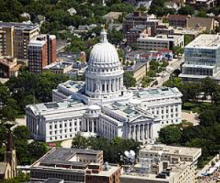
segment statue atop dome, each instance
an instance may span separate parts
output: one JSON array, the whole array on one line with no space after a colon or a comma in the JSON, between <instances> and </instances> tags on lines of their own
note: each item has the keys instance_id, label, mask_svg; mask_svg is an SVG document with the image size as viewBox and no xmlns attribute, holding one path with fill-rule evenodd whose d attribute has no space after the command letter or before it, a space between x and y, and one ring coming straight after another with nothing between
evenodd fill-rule
<instances>
[{"instance_id":1,"label":"statue atop dome","mask_svg":"<svg viewBox=\"0 0 220 183\"><path fill-rule=\"evenodd\" d=\"M108 34L105 28L105 25L104 25L102 30L100 34L100 42L103 43L108 43L107 34Z\"/></svg>"}]
</instances>

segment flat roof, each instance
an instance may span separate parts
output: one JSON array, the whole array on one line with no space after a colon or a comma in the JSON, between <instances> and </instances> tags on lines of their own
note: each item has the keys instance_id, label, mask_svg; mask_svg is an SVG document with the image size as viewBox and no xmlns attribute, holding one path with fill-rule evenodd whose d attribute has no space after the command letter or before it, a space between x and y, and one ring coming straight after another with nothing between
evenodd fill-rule
<instances>
[{"instance_id":1,"label":"flat roof","mask_svg":"<svg viewBox=\"0 0 220 183\"><path fill-rule=\"evenodd\" d=\"M37 28L39 28L39 27L38 25L30 24L23 23L13 22L1 22L0 20L0 27L8 27L8 28L13 26L16 28L14 29L27 30L33 30Z\"/></svg>"},{"instance_id":2,"label":"flat roof","mask_svg":"<svg viewBox=\"0 0 220 183\"><path fill-rule=\"evenodd\" d=\"M95 173L87 174L89 176L96 176L109 177L115 172L119 169L121 168L117 166L108 166L110 167L106 170L100 171L99 173Z\"/></svg>"},{"instance_id":3,"label":"flat roof","mask_svg":"<svg viewBox=\"0 0 220 183\"><path fill-rule=\"evenodd\" d=\"M64 109L73 108L77 108L85 106L81 101L75 100L67 100L69 101L55 102L42 103L29 105L26 107L31 109L33 113L37 113L42 114L44 112L55 111L57 109L61 109L59 110Z\"/></svg>"},{"instance_id":4,"label":"flat roof","mask_svg":"<svg viewBox=\"0 0 220 183\"><path fill-rule=\"evenodd\" d=\"M144 62L137 62L137 63L133 65L128 67L125 69L126 71L135 72L146 65L148 63Z\"/></svg>"},{"instance_id":5,"label":"flat roof","mask_svg":"<svg viewBox=\"0 0 220 183\"><path fill-rule=\"evenodd\" d=\"M71 62L54 62L56 63L51 63L51 64L46 66L45 68L44 66L44 69L59 70L63 70L64 68L73 66L73 63Z\"/></svg>"},{"instance_id":6,"label":"flat roof","mask_svg":"<svg viewBox=\"0 0 220 183\"><path fill-rule=\"evenodd\" d=\"M202 34L200 35L187 45L185 48L215 48L215 49L220 47L220 35L214 34Z\"/></svg>"},{"instance_id":7,"label":"flat roof","mask_svg":"<svg viewBox=\"0 0 220 183\"><path fill-rule=\"evenodd\" d=\"M44 40L33 40L29 42L28 46L41 47L45 45L46 43L46 41Z\"/></svg>"},{"instance_id":8,"label":"flat roof","mask_svg":"<svg viewBox=\"0 0 220 183\"><path fill-rule=\"evenodd\" d=\"M180 155L190 156L194 156L200 152L201 152L201 148L196 148L175 146L170 146L163 144L156 144L152 145L146 145L144 148L140 149L140 153L143 152L154 152L158 153L159 152L167 154Z\"/></svg>"},{"instance_id":9,"label":"flat roof","mask_svg":"<svg viewBox=\"0 0 220 183\"><path fill-rule=\"evenodd\" d=\"M50 153L46 154L46 155L41 161L40 159L40 164L45 165L51 165L49 164L58 165L73 165L82 167L86 167L87 163L76 161L70 160L76 155L80 155L78 154L85 155L91 155L95 156L102 152L103 151L98 150L86 149L65 148L56 148L55 150Z\"/></svg>"},{"instance_id":10,"label":"flat roof","mask_svg":"<svg viewBox=\"0 0 220 183\"><path fill-rule=\"evenodd\" d=\"M155 98L165 96L174 96L181 95L180 91L175 87L174 88L166 87L162 87L160 88L151 88L149 89L145 88L142 90L133 90L134 96L136 96L138 98Z\"/></svg>"},{"instance_id":11,"label":"flat roof","mask_svg":"<svg viewBox=\"0 0 220 183\"><path fill-rule=\"evenodd\" d=\"M135 117L142 116L148 116L145 118L152 118L153 116L152 114L139 108L140 107L134 107L133 104L135 104L135 101L137 105L138 104L142 101L138 101L137 99L134 99L128 102L131 104L124 104L116 102L111 104L108 104L103 107L105 107L111 110L111 111L116 113L121 116L125 118L129 118L131 120L135 118Z\"/></svg>"}]
</instances>

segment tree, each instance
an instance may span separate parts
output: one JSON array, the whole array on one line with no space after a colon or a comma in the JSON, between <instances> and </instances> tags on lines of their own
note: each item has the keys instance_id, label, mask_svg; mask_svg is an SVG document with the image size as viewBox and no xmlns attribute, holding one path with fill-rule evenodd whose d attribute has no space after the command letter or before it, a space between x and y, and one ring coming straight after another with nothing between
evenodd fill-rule
<instances>
[{"instance_id":1,"label":"tree","mask_svg":"<svg viewBox=\"0 0 220 183\"><path fill-rule=\"evenodd\" d=\"M17 126L13 131L14 139L28 140L30 137L30 133L29 129L25 126Z\"/></svg>"},{"instance_id":2,"label":"tree","mask_svg":"<svg viewBox=\"0 0 220 183\"><path fill-rule=\"evenodd\" d=\"M143 12L147 11L147 9L142 3L139 8L136 10L140 11L144 11Z\"/></svg>"},{"instance_id":3,"label":"tree","mask_svg":"<svg viewBox=\"0 0 220 183\"><path fill-rule=\"evenodd\" d=\"M212 110L206 110L202 112L199 116L200 121L200 125L206 126L210 126L217 122L216 116L216 112Z\"/></svg>"},{"instance_id":4,"label":"tree","mask_svg":"<svg viewBox=\"0 0 220 183\"><path fill-rule=\"evenodd\" d=\"M29 156L31 159L31 163L32 163L36 160L43 156L45 153L46 155L47 149L47 148L44 142L33 141L33 143L32 141L29 145L28 143L28 150Z\"/></svg>"},{"instance_id":5,"label":"tree","mask_svg":"<svg viewBox=\"0 0 220 183\"><path fill-rule=\"evenodd\" d=\"M184 44L185 46L190 43L193 39L190 35L184 35Z\"/></svg>"},{"instance_id":6,"label":"tree","mask_svg":"<svg viewBox=\"0 0 220 183\"><path fill-rule=\"evenodd\" d=\"M193 15L195 10L194 9L192 6L186 5L184 6L182 6L178 11L179 14L184 15Z\"/></svg>"},{"instance_id":7,"label":"tree","mask_svg":"<svg viewBox=\"0 0 220 183\"><path fill-rule=\"evenodd\" d=\"M173 50L174 55L178 55L176 56L181 55L185 52L184 51L183 48L179 46L175 46L174 45Z\"/></svg>"},{"instance_id":8,"label":"tree","mask_svg":"<svg viewBox=\"0 0 220 183\"><path fill-rule=\"evenodd\" d=\"M80 135L76 135L73 139L72 144L72 148L79 148L83 149L87 147L88 143L87 139L84 137Z\"/></svg>"},{"instance_id":9,"label":"tree","mask_svg":"<svg viewBox=\"0 0 220 183\"><path fill-rule=\"evenodd\" d=\"M125 72L123 76L124 82L124 86L125 84L126 88L132 87L136 85L136 81L134 77L133 79L132 73L128 72Z\"/></svg>"},{"instance_id":10,"label":"tree","mask_svg":"<svg viewBox=\"0 0 220 183\"><path fill-rule=\"evenodd\" d=\"M205 9L203 8L195 15L198 17L207 17L207 13Z\"/></svg>"},{"instance_id":11,"label":"tree","mask_svg":"<svg viewBox=\"0 0 220 183\"><path fill-rule=\"evenodd\" d=\"M123 39L123 35L121 31L116 31L116 30L114 27L112 31L109 31L109 37L108 37L111 43L116 44L120 44L121 43Z\"/></svg>"},{"instance_id":12,"label":"tree","mask_svg":"<svg viewBox=\"0 0 220 183\"><path fill-rule=\"evenodd\" d=\"M179 127L172 125L168 126L167 126L161 129L159 133L159 141L166 144L179 144L181 137L181 132Z\"/></svg>"}]
</instances>

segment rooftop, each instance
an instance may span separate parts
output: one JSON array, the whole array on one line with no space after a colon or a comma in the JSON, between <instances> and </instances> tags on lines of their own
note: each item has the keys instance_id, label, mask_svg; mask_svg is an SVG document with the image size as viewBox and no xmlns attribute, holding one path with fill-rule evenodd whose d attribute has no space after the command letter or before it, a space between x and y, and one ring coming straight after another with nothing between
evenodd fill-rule
<instances>
[{"instance_id":1,"label":"rooftop","mask_svg":"<svg viewBox=\"0 0 220 183\"><path fill-rule=\"evenodd\" d=\"M70 80L67 81L58 85L58 91L63 89L65 88L72 92L72 93L76 93L77 92L82 88L83 88L84 84L84 82L80 82L80 81L78 82Z\"/></svg>"},{"instance_id":2,"label":"rooftop","mask_svg":"<svg viewBox=\"0 0 220 183\"><path fill-rule=\"evenodd\" d=\"M13 26L16 28L14 29L22 30L26 30L30 31L40 27L36 26L38 25L29 24L14 22L1 22L0 20L0 27L9 27Z\"/></svg>"},{"instance_id":3,"label":"rooftop","mask_svg":"<svg viewBox=\"0 0 220 183\"><path fill-rule=\"evenodd\" d=\"M179 21L183 21L187 19L189 17L186 15L168 15L167 18L169 21L178 20Z\"/></svg>"},{"instance_id":4,"label":"rooftop","mask_svg":"<svg viewBox=\"0 0 220 183\"><path fill-rule=\"evenodd\" d=\"M126 68L125 70L131 72L136 72L137 71L146 65L146 63L144 62L138 62L134 64L133 65Z\"/></svg>"},{"instance_id":5,"label":"rooftop","mask_svg":"<svg viewBox=\"0 0 220 183\"><path fill-rule=\"evenodd\" d=\"M109 12L109 13L103 16L103 18L109 20L114 19L118 19L119 16L122 15L122 12Z\"/></svg>"},{"instance_id":6,"label":"rooftop","mask_svg":"<svg viewBox=\"0 0 220 183\"><path fill-rule=\"evenodd\" d=\"M53 63L49 65L48 64L45 68L44 66L44 69L57 70L62 70L66 68L67 67L72 67L73 65L73 63L69 62L56 62L54 63Z\"/></svg>"},{"instance_id":7,"label":"rooftop","mask_svg":"<svg viewBox=\"0 0 220 183\"><path fill-rule=\"evenodd\" d=\"M133 90L134 96L136 96L136 97L141 99L142 98L155 98L164 96L165 97L170 96L174 96L181 95L180 91L176 88L171 88L164 87L160 88L155 88L139 90Z\"/></svg>"},{"instance_id":8,"label":"rooftop","mask_svg":"<svg viewBox=\"0 0 220 183\"><path fill-rule=\"evenodd\" d=\"M63 110L61 109L76 108L82 107L85 105L83 104L79 101L75 100L68 100L70 101L57 102L53 102L43 103L28 105L27 108L30 107L30 110L31 108L32 112L42 114L43 112L47 112L52 111L52 112L56 109L58 109Z\"/></svg>"},{"instance_id":9,"label":"rooftop","mask_svg":"<svg viewBox=\"0 0 220 183\"><path fill-rule=\"evenodd\" d=\"M185 47L186 48L219 48L220 46L220 35L214 34L202 34L200 35L194 40Z\"/></svg>"},{"instance_id":10,"label":"rooftop","mask_svg":"<svg viewBox=\"0 0 220 183\"><path fill-rule=\"evenodd\" d=\"M95 176L110 177L113 173L120 169L120 167L116 166L107 166L109 167L105 170L104 168L102 172L101 170L99 173L94 173L90 172L92 173L88 175Z\"/></svg>"},{"instance_id":11,"label":"rooftop","mask_svg":"<svg viewBox=\"0 0 220 183\"><path fill-rule=\"evenodd\" d=\"M40 159L40 165L52 165L50 164L57 165L72 165L80 167L86 167L88 163L81 162L76 159L78 158L74 158L74 156L81 155L90 155L94 156L98 155L102 151L86 149L82 149L66 148L56 148L55 150L47 154L46 155L41 161Z\"/></svg>"},{"instance_id":12,"label":"rooftop","mask_svg":"<svg viewBox=\"0 0 220 183\"><path fill-rule=\"evenodd\" d=\"M134 107L134 105L137 105L141 103L142 102L136 99L132 99L134 100L129 101L129 105L127 105L116 102L115 103L104 106L106 107L111 110L111 111L116 113L125 118L129 118L132 119L138 116L145 115L146 117L146 115L150 117L152 117L152 115L146 111L144 111L137 107Z\"/></svg>"},{"instance_id":13,"label":"rooftop","mask_svg":"<svg viewBox=\"0 0 220 183\"><path fill-rule=\"evenodd\" d=\"M33 40L29 42L28 46L41 47L45 45L46 43L46 41L44 40Z\"/></svg>"},{"instance_id":14,"label":"rooftop","mask_svg":"<svg viewBox=\"0 0 220 183\"><path fill-rule=\"evenodd\" d=\"M153 152L157 153L159 152L167 154L179 155L190 156L194 156L198 153L201 152L201 149L199 148L181 147L175 146L170 146L162 144L156 144L154 145L146 145L142 150L141 148L140 153L143 152L150 152L148 153Z\"/></svg>"}]
</instances>

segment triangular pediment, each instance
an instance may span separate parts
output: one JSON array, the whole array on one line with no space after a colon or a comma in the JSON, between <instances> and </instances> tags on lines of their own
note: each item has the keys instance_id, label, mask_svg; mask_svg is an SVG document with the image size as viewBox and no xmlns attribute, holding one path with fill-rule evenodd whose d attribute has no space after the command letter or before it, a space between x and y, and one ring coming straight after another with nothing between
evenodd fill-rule
<instances>
[{"instance_id":1,"label":"triangular pediment","mask_svg":"<svg viewBox=\"0 0 220 183\"><path fill-rule=\"evenodd\" d=\"M139 115L141 116L138 116L130 121L130 123L134 123L144 121L148 121L153 120L155 119L151 116L143 115Z\"/></svg>"}]
</instances>

